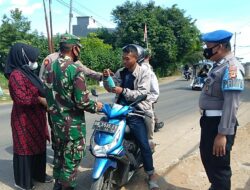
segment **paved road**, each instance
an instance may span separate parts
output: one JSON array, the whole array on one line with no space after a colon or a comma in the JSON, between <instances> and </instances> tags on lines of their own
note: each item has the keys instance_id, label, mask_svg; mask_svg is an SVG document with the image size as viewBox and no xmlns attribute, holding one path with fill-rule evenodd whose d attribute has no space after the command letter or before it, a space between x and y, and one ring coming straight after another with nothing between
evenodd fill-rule
<instances>
[{"instance_id":1,"label":"paved road","mask_svg":"<svg viewBox=\"0 0 250 190\"><path fill-rule=\"evenodd\" d=\"M184 118L188 115L197 114L198 110L198 99L200 92L190 90L189 82L180 79L173 82L166 84L162 84L160 87L161 95L159 100L156 106L156 111L158 116L160 120L166 121L166 127L163 132L156 135L156 137L162 138L163 133L172 133L173 130L180 131L182 130L182 125L177 124L173 127L168 127L168 123L172 123L180 120L180 118ZM0 108L0 130L1 128L0 137L0 189L8 190L13 189L13 185L12 158L11 132L9 125L9 117L11 109L11 105L2 105ZM78 179L78 188L84 190L88 190L90 186L91 180L91 169L93 162L93 158L88 152L87 155L84 159L81 165L79 174ZM53 155L50 145L48 145L47 153L48 173L51 173L51 166ZM95 115L86 113L87 122L87 126L91 126L94 120L99 118L100 116ZM109 94L102 94L98 99L104 102L111 102L112 98ZM36 184L37 189L52 189L52 184ZM250 94L249 88L247 88L242 97L243 102L246 101L250 102L249 92ZM87 141L88 143L91 133L91 127L88 127L87 132Z\"/></svg>"}]
</instances>

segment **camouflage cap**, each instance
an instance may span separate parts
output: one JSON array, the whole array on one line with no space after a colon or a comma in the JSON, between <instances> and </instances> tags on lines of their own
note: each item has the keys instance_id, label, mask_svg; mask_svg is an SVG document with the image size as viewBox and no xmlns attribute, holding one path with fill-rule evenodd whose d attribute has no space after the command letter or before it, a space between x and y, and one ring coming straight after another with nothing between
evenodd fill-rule
<instances>
[{"instance_id":1,"label":"camouflage cap","mask_svg":"<svg viewBox=\"0 0 250 190\"><path fill-rule=\"evenodd\" d=\"M61 35L60 42L60 43L64 43L68 44L77 45L80 47L82 47L82 45L80 43L80 38L74 35L66 33L66 34Z\"/></svg>"}]
</instances>

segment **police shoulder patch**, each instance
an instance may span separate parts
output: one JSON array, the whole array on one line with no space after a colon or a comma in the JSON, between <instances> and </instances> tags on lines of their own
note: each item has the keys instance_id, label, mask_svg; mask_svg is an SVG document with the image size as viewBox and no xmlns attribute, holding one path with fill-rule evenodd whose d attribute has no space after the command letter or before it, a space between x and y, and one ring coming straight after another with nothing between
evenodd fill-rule
<instances>
[{"instance_id":1,"label":"police shoulder patch","mask_svg":"<svg viewBox=\"0 0 250 190\"><path fill-rule=\"evenodd\" d=\"M224 75L222 81L222 90L225 91L235 90L240 91L244 90L244 79L242 74L240 70L237 66L238 65L233 64L232 65L228 65L225 70Z\"/></svg>"}]
</instances>

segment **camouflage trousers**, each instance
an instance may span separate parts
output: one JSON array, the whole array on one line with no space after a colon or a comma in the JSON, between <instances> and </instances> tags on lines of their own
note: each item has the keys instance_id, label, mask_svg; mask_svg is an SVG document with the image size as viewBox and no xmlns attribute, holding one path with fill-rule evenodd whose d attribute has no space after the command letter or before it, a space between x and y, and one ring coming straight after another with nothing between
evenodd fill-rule
<instances>
[{"instance_id":1,"label":"camouflage trousers","mask_svg":"<svg viewBox=\"0 0 250 190\"><path fill-rule=\"evenodd\" d=\"M76 185L76 177L78 168L85 152L85 138L82 138L75 140L66 141L61 139L54 136L54 138L52 142L54 151L54 158L53 162L54 166L53 171L53 177L63 184L63 186L75 187Z\"/></svg>"}]
</instances>

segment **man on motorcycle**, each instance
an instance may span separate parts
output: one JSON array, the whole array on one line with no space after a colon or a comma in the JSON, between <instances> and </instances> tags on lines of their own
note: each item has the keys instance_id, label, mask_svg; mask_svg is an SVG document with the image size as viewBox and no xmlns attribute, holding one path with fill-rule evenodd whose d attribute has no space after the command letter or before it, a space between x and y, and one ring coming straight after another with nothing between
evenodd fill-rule
<instances>
[{"instance_id":1,"label":"man on motorcycle","mask_svg":"<svg viewBox=\"0 0 250 190\"><path fill-rule=\"evenodd\" d=\"M111 88L108 85L107 81L104 80L104 86L107 91L112 92L116 94L116 103L123 105L128 105L136 99L139 95L146 94L150 94L150 84L151 76L148 69L142 67L138 64L143 58L141 49L137 45L133 44L129 44L123 48L123 53L122 57L124 65L124 67L118 70L113 77L116 86ZM127 118L127 122L130 128L132 134L136 140L141 150L143 161L143 165L145 170L148 175L149 179L148 183L151 190L155 190L160 189L156 181L156 176L154 170L153 163L153 159L151 149L149 145L145 123L143 118L135 115L132 116ZM152 113L152 105L149 100L144 100L138 104L138 108L146 113ZM105 69L103 73L104 78L110 76L110 71Z\"/></svg>"},{"instance_id":2,"label":"man on motorcycle","mask_svg":"<svg viewBox=\"0 0 250 190\"><path fill-rule=\"evenodd\" d=\"M186 80L190 80L192 72L191 66L190 68L187 64L186 64L183 69L183 74Z\"/></svg>"}]
</instances>

